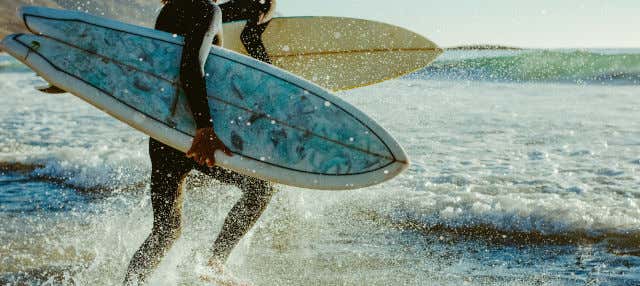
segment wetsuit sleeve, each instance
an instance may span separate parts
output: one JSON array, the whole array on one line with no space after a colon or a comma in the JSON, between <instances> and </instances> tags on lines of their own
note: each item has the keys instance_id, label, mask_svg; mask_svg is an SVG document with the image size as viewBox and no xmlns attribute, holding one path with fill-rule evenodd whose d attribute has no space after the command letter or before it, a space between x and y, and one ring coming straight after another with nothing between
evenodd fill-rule
<instances>
[{"instance_id":1,"label":"wetsuit sleeve","mask_svg":"<svg viewBox=\"0 0 640 286\"><path fill-rule=\"evenodd\" d=\"M213 26L215 11L214 6L203 1L193 8L198 9L197 13L190 14L187 23L188 27L192 27L185 34L185 43L183 48L180 69L180 81L187 98L188 103L196 123L196 128L201 128L212 127L211 118L207 97L204 75L204 66L209 49L211 40L206 38Z\"/></svg>"},{"instance_id":2,"label":"wetsuit sleeve","mask_svg":"<svg viewBox=\"0 0 640 286\"><path fill-rule=\"evenodd\" d=\"M263 33L268 26L269 22L262 24L258 25L258 18L254 19L250 19L245 26L241 34L241 40L245 48L252 57L267 63L271 63L270 58L267 53L263 43L261 37Z\"/></svg>"},{"instance_id":3,"label":"wetsuit sleeve","mask_svg":"<svg viewBox=\"0 0 640 286\"><path fill-rule=\"evenodd\" d=\"M173 3L168 4L164 4L159 14L156 19L155 25L155 29L166 32L174 34L181 34L181 33L178 21L178 10Z\"/></svg>"},{"instance_id":4,"label":"wetsuit sleeve","mask_svg":"<svg viewBox=\"0 0 640 286\"><path fill-rule=\"evenodd\" d=\"M232 0L225 3L219 4L221 10L223 15L223 22L228 22L246 20L247 22L240 36L242 42L245 48L252 57L265 62L272 63L263 44L261 37L267 27L269 22L259 24L260 15L268 15L270 18L275 10L275 0L266 0L262 1L248 0Z\"/></svg>"}]
</instances>

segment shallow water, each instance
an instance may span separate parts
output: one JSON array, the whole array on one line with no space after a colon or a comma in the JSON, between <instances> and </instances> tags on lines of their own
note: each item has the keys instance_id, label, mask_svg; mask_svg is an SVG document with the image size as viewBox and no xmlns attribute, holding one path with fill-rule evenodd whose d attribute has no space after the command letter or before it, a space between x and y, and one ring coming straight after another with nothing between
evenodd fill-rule
<instances>
[{"instance_id":1,"label":"shallow water","mask_svg":"<svg viewBox=\"0 0 640 286\"><path fill-rule=\"evenodd\" d=\"M412 168L391 182L364 189L346 192L310 191L281 186L265 214L232 254L227 266L235 275L259 285L640 285L640 252L640 87L632 82L601 82L576 84L567 80L549 79L511 80L439 75L436 79L417 76L341 93L342 97L371 115L397 137L412 159ZM0 285L13 282L110 285L120 283L131 255L147 235L152 223L148 188L147 137L100 112L71 95L43 95L31 88L41 81L3 56L0 62L12 68L0 71L0 248ZM206 285L198 279L211 244L228 210L240 195L237 189L215 183L194 172L188 179L184 210L185 231L152 278L152 285Z\"/></svg>"}]
</instances>

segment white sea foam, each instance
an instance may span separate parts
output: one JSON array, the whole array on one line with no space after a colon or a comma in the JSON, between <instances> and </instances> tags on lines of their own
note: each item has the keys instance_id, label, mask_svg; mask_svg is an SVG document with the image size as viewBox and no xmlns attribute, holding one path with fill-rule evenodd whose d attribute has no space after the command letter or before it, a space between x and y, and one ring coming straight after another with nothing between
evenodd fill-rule
<instances>
[{"instance_id":1,"label":"white sea foam","mask_svg":"<svg viewBox=\"0 0 640 286\"><path fill-rule=\"evenodd\" d=\"M504 231L534 231L550 234L573 232L590 234L639 232L640 228L639 192L640 176L638 165L632 163L640 147L638 119L640 100L636 95L638 87L579 87L572 85L476 83L412 81L395 81L389 83L350 92L348 99L381 121L403 143L414 163L410 170L398 179L384 186L395 190L371 197L382 213L398 220L409 219L421 222L428 226L441 224L453 227L472 227L476 225L488 225Z\"/></svg>"},{"instance_id":2,"label":"white sea foam","mask_svg":"<svg viewBox=\"0 0 640 286\"><path fill-rule=\"evenodd\" d=\"M146 180L150 166L147 153L147 137L122 123L115 120L70 94L58 95L41 94L32 87L43 82L30 73L2 74L3 80L0 84L0 88L3 92L2 103L0 107L0 161L5 162L29 164L40 166L35 172L36 175L53 178L81 188L106 188L110 189L126 187Z\"/></svg>"},{"instance_id":3,"label":"white sea foam","mask_svg":"<svg viewBox=\"0 0 640 286\"><path fill-rule=\"evenodd\" d=\"M640 211L637 207L640 183L639 166L633 163L637 159L640 134L636 109L640 104L633 87L577 87L569 85L519 85L484 83L464 85L443 82L395 81L385 84L345 93L344 97L377 119L395 135L408 151L414 163L409 172L383 187L396 190L387 194L374 191L361 193L368 203L399 204L387 215L412 217L428 224L466 225L489 224L499 229L556 233L578 231L590 233L611 232L634 232L640 230ZM37 81L30 73L4 74L0 88L5 92L1 109L0 161L42 165L35 171L36 175L55 178L78 187L117 189L147 182L149 169L146 136L109 117L71 95L45 95L29 88Z\"/></svg>"}]
</instances>

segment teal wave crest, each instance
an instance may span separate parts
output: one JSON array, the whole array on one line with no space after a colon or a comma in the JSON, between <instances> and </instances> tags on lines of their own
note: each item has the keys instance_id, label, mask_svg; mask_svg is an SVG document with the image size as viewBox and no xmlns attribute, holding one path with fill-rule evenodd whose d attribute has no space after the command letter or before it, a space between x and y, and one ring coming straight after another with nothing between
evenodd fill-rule
<instances>
[{"instance_id":1,"label":"teal wave crest","mask_svg":"<svg viewBox=\"0 0 640 286\"><path fill-rule=\"evenodd\" d=\"M499 81L526 82L563 82L586 83L621 84L640 84L640 54L628 53L607 54L588 51L558 51L536 50L534 51L525 51L499 56L478 57L463 59L447 59L438 61L416 74L422 78L436 78Z\"/></svg>"}]
</instances>

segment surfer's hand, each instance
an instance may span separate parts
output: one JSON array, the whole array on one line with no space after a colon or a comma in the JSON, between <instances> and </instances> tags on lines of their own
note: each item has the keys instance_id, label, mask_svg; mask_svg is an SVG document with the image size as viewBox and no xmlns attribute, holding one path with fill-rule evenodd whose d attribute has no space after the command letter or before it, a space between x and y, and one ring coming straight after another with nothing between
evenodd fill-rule
<instances>
[{"instance_id":1,"label":"surfer's hand","mask_svg":"<svg viewBox=\"0 0 640 286\"><path fill-rule=\"evenodd\" d=\"M211 167L215 166L216 162L215 157L215 151L219 150L229 156L233 156L233 154L216 135L212 127L202 128L197 129L191 147L187 153L187 157L192 158L199 164Z\"/></svg>"},{"instance_id":2,"label":"surfer's hand","mask_svg":"<svg viewBox=\"0 0 640 286\"><path fill-rule=\"evenodd\" d=\"M261 25L264 24L270 21L271 21L275 14L276 2L276 0L262 0L258 2L263 6L265 5L269 5L268 8L270 8L266 11L263 11L259 16L257 25ZM262 6L260 9L263 10Z\"/></svg>"}]
</instances>

